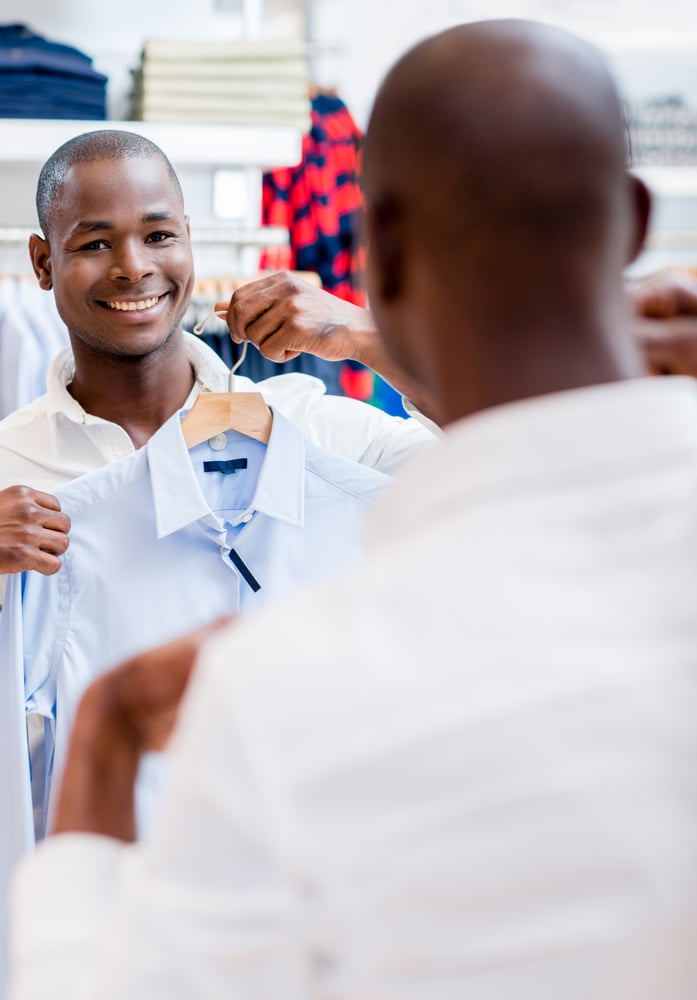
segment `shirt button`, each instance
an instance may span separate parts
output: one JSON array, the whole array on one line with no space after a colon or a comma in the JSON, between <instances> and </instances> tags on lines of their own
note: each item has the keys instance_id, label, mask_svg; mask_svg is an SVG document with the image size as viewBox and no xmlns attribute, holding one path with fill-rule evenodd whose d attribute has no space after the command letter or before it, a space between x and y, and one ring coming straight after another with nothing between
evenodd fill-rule
<instances>
[{"instance_id":1,"label":"shirt button","mask_svg":"<svg viewBox=\"0 0 697 1000\"><path fill-rule=\"evenodd\" d=\"M241 518L241 522L244 523L248 523L252 520L253 516L253 513L247 513Z\"/></svg>"},{"instance_id":2,"label":"shirt button","mask_svg":"<svg viewBox=\"0 0 697 1000\"><path fill-rule=\"evenodd\" d=\"M216 451L221 451L226 447L227 443L227 436L223 433L221 433L208 440L208 443L211 448Z\"/></svg>"}]
</instances>

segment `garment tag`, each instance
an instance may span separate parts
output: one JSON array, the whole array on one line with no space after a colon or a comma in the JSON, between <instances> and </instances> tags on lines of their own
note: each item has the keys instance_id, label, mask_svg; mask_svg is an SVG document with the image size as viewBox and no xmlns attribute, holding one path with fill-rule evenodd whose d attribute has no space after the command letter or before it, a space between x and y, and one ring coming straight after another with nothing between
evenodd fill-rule
<instances>
[{"instance_id":1,"label":"garment tag","mask_svg":"<svg viewBox=\"0 0 697 1000\"><path fill-rule=\"evenodd\" d=\"M261 588L261 585L254 576L249 568L235 549L231 549L229 553L229 558L231 563L239 572L245 581L254 593L258 592Z\"/></svg>"},{"instance_id":2,"label":"garment tag","mask_svg":"<svg viewBox=\"0 0 697 1000\"><path fill-rule=\"evenodd\" d=\"M217 472L225 475L235 473L240 470L247 468L247 458L239 458L228 460L210 460L204 461L203 466L204 472Z\"/></svg>"}]
</instances>

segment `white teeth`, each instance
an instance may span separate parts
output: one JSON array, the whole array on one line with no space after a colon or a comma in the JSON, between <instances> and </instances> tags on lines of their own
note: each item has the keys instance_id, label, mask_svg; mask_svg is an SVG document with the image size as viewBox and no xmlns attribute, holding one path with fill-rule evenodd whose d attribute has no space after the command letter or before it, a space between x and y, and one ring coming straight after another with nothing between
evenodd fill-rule
<instances>
[{"instance_id":1,"label":"white teeth","mask_svg":"<svg viewBox=\"0 0 697 1000\"><path fill-rule=\"evenodd\" d=\"M142 300L125 302L123 301L108 301L108 308L119 311L135 311L153 307L159 300L158 296Z\"/></svg>"}]
</instances>

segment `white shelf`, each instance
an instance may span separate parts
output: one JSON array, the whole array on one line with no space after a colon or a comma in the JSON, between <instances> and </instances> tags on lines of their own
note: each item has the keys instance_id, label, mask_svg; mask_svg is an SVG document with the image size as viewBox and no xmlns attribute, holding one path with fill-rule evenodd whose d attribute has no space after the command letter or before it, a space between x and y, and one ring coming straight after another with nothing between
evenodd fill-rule
<instances>
[{"instance_id":1,"label":"white shelf","mask_svg":"<svg viewBox=\"0 0 697 1000\"><path fill-rule=\"evenodd\" d=\"M600 30L591 34L596 45L606 50L609 54L631 52L655 54L686 54L693 55L697 50L697 31L693 28L659 29L633 28L624 23L621 28L614 31Z\"/></svg>"},{"instance_id":2,"label":"white shelf","mask_svg":"<svg viewBox=\"0 0 697 1000\"><path fill-rule=\"evenodd\" d=\"M224 125L197 123L168 123L129 121L105 121L34 119L0 119L0 164L42 164L58 146L81 133L102 129L114 129L132 131L143 135L159 145L175 166L236 167L252 167L270 168L295 165L300 162L302 137L299 130L290 126Z\"/></svg>"},{"instance_id":3,"label":"white shelf","mask_svg":"<svg viewBox=\"0 0 697 1000\"><path fill-rule=\"evenodd\" d=\"M633 167L630 171L640 177L655 195L668 198L679 197L697 197L697 166L654 166L648 165Z\"/></svg>"}]
</instances>

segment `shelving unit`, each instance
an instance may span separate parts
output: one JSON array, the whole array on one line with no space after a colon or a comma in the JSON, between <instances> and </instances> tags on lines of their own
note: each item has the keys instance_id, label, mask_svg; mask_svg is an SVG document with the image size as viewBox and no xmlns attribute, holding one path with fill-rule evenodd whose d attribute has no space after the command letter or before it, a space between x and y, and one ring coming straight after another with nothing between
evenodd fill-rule
<instances>
[{"instance_id":1,"label":"shelving unit","mask_svg":"<svg viewBox=\"0 0 697 1000\"><path fill-rule=\"evenodd\" d=\"M296 164L301 156L301 136L297 129L281 126L229 125L140 122L136 121L93 121L0 119L0 164L41 165L52 152L64 142L83 132L106 128L137 132L149 138L164 150L175 166L236 167L251 166L265 168Z\"/></svg>"},{"instance_id":2,"label":"shelving unit","mask_svg":"<svg viewBox=\"0 0 697 1000\"><path fill-rule=\"evenodd\" d=\"M641 166L633 169L633 173L640 177L654 193L658 197L672 198L697 197L697 166Z\"/></svg>"}]
</instances>

